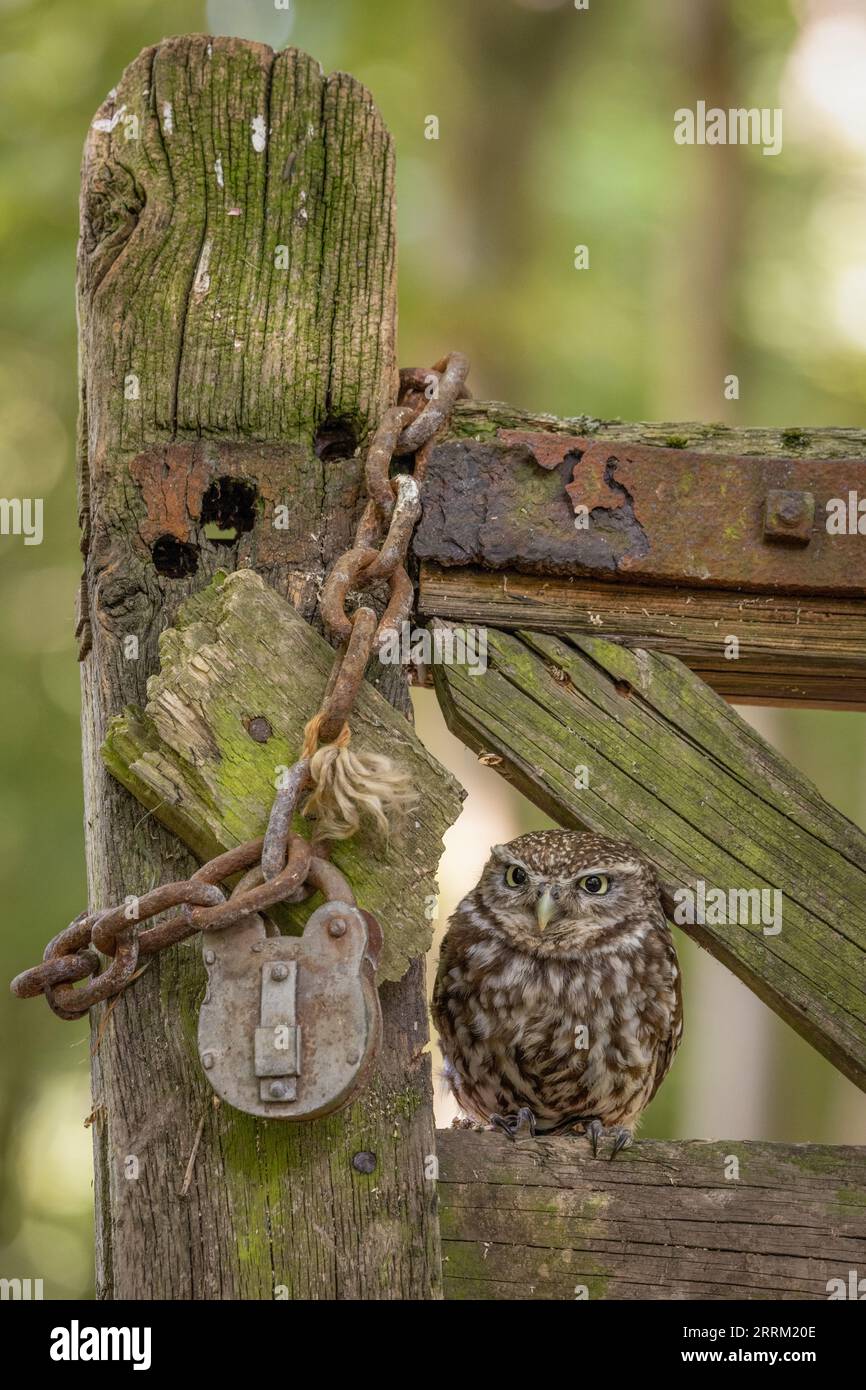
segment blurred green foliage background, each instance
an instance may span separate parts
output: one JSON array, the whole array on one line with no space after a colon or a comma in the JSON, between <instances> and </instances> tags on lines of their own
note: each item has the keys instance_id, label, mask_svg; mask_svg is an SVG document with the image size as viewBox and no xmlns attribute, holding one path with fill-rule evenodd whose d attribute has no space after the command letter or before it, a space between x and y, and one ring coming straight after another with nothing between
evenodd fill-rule
<instances>
[{"instance_id":1,"label":"blurred green foliage background","mask_svg":"<svg viewBox=\"0 0 866 1390\"><path fill-rule=\"evenodd\" d=\"M0 492L45 499L45 541L38 547L0 536L0 876L4 916L0 960L3 979L23 968L86 901L73 604L80 571L74 478L76 359L73 286L80 148L91 116L136 52L167 34L208 31L296 45L367 82L395 137L398 156L401 362L432 362L451 346L470 352L474 394L550 412L782 425L863 424L866 411L866 11L848 0L627 0L578 11L571 0L211 0L0 0L0 244L5 272L0 320ZM86 1025L59 1024L42 1004L18 1004L0 992L0 1276L44 1277L46 1297L89 1296L92 1286L88 1039ZM682 942L686 970L687 1044L645 1127L648 1134L866 1142L863 1097L709 958ZM749 717L851 817L866 824L866 714L758 711ZM425 694L418 701L421 728L472 791L470 807L443 865L443 915L470 885L491 840L544 821L450 739ZM702 98L713 104L784 108L785 151L771 159L755 148L678 148L672 138L674 110ZM574 270L575 245L590 246L590 271ZM740 377L740 400L724 400L726 374ZM424 139L427 116L439 117L439 140Z\"/></svg>"}]
</instances>

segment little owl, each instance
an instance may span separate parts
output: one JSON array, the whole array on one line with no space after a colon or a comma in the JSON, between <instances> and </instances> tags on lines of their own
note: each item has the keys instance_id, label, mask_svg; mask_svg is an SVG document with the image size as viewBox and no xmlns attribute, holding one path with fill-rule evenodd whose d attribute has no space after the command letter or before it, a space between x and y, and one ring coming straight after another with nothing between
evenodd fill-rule
<instances>
[{"instance_id":1,"label":"little owl","mask_svg":"<svg viewBox=\"0 0 866 1390\"><path fill-rule=\"evenodd\" d=\"M504 1128L508 1134L573 1131L587 1133L596 1154L600 1137L613 1138L611 1156L632 1142L635 1125L669 1069L682 1035L680 976L674 944L663 913L654 872L629 844L594 835L559 830L527 834L494 849L477 886L457 907L444 937L432 1011L440 1034L446 1079L460 1107L472 1120Z\"/></svg>"}]
</instances>

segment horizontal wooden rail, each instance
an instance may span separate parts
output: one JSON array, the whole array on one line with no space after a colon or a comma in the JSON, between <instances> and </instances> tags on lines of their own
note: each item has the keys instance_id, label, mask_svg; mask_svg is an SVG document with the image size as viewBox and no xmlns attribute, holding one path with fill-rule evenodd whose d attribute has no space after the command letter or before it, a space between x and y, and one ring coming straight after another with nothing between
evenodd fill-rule
<instances>
[{"instance_id":1,"label":"horizontal wooden rail","mask_svg":"<svg viewBox=\"0 0 866 1390\"><path fill-rule=\"evenodd\" d=\"M527 628L567 635L599 635L627 646L663 651L678 657L728 701L745 704L866 710L866 605L862 600L839 597L812 597L613 583L588 578L544 577L466 567L447 568L425 563L420 572L420 612L425 616L505 629Z\"/></svg>"},{"instance_id":2,"label":"horizontal wooden rail","mask_svg":"<svg viewBox=\"0 0 866 1390\"><path fill-rule=\"evenodd\" d=\"M421 567L421 610L423 615L496 626L595 635L676 654L728 699L744 702L866 709L866 536L856 526L845 534L828 534L830 498L866 503L866 432L852 429L733 429L720 425L631 423L532 415L496 403L467 402L458 407L449 439L432 452L425 485L425 513L414 544ZM792 543L783 526L767 540L763 531L768 498L787 488L812 499L814 513L805 543ZM587 526L576 527L575 505L585 503Z\"/></svg>"},{"instance_id":3,"label":"horizontal wooden rail","mask_svg":"<svg viewBox=\"0 0 866 1390\"><path fill-rule=\"evenodd\" d=\"M672 1143L642 1140L612 1161L592 1157L586 1140L569 1137L512 1141L496 1134L453 1130L438 1132L439 1194L446 1297L453 1300L602 1299L823 1299L848 1296L866 1272L866 1149L736 1141Z\"/></svg>"},{"instance_id":4,"label":"horizontal wooden rail","mask_svg":"<svg viewBox=\"0 0 866 1390\"><path fill-rule=\"evenodd\" d=\"M793 455L823 459L866 459L866 429L831 426L814 428L796 427L747 427L729 426L719 422L629 422L586 415L559 417L546 413L522 410L503 402L472 400L457 404L449 429L449 437L485 440L495 439L501 431L542 432L551 435L584 436L593 439L613 439L660 447L677 447L701 452L760 457L776 455Z\"/></svg>"}]
</instances>

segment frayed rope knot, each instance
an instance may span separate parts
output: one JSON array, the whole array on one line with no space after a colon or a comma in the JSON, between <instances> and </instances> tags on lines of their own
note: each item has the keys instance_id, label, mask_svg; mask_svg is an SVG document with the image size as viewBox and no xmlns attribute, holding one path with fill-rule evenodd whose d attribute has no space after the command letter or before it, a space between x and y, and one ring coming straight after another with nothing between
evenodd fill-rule
<instances>
[{"instance_id":1,"label":"frayed rope knot","mask_svg":"<svg viewBox=\"0 0 866 1390\"><path fill-rule=\"evenodd\" d=\"M304 738L301 755L302 758L312 758L318 749L320 729L324 719L324 715L321 711L304 726ZM337 738L328 746L342 748L347 747L351 739L351 733L348 723L345 722Z\"/></svg>"},{"instance_id":2,"label":"frayed rope knot","mask_svg":"<svg viewBox=\"0 0 866 1390\"><path fill-rule=\"evenodd\" d=\"M310 758L310 778L314 789L303 807L303 815L316 818L316 836L326 840L345 840L358 833L363 815L368 817L384 839L388 839L417 798L410 774L396 765L388 756L372 752L358 753L350 750L351 731L347 722L334 741L320 748L317 744L323 716L318 714L305 726L302 756Z\"/></svg>"}]
</instances>

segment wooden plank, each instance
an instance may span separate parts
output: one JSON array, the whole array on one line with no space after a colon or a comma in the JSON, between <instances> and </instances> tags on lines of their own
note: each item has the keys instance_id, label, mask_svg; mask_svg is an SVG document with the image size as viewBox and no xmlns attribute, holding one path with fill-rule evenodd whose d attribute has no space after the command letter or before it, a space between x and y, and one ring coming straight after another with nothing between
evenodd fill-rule
<instances>
[{"instance_id":1,"label":"wooden plank","mask_svg":"<svg viewBox=\"0 0 866 1390\"><path fill-rule=\"evenodd\" d=\"M716 422L633 422L582 415L562 417L519 409L506 403L471 400L457 403L448 432L451 438L495 440L501 431L541 432L554 437L566 435L593 440L614 439L642 445L692 450L698 453L761 457L776 455L818 459L866 459L866 430L852 427L738 427Z\"/></svg>"},{"instance_id":2,"label":"wooden plank","mask_svg":"<svg viewBox=\"0 0 866 1390\"><path fill-rule=\"evenodd\" d=\"M847 1291L850 1271L866 1267L866 1148L728 1141L675 1143L643 1140L611 1161L593 1158L585 1140L568 1138L509 1141L503 1136L454 1129L438 1132L439 1190L446 1297L453 1300L696 1299L826 1299L841 1280Z\"/></svg>"},{"instance_id":3,"label":"wooden plank","mask_svg":"<svg viewBox=\"0 0 866 1390\"><path fill-rule=\"evenodd\" d=\"M866 1089L866 836L822 799L814 786L758 736L727 704L673 656L625 648L605 639L488 630L488 669L480 675L457 663L434 668L437 691L449 728L473 748L500 758L496 768L560 823L630 839L656 866L669 894L684 889L724 892L726 912L719 921L682 922L684 927L859 1086ZM766 890L763 919L753 905L728 894ZM769 909L780 908L778 923Z\"/></svg>"},{"instance_id":4,"label":"wooden plank","mask_svg":"<svg viewBox=\"0 0 866 1390\"><path fill-rule=\"evenodd\" d=\"M739 703L805 706L858 710L866 709L866 606L860 600L836 597L811 597L605 583L601 580L523 575L516 572L421 565L419 610L426 616L509 630L520 628L567 634L602 635L610 640L676 655L726 699ZM729 636L738 637L738 657L730 658Z\"/></svg>"},{"instance_id":5,"label":"wooden plank","mask_svg":"<svg viewBox=\"0 0 866 1390\"><path fill-rule=\"evenodd\" d=\"M305 724L316 710L333 662L333 650L294 609L251 570L239 570L195 595L181 607L176 626L161 635L161 670L149 679L146 709L128 709L111 722L102 751L107 768L150 812L203 860L265 833L279 768L290 766L299 755ZM332 859L358 889L360 904L377 916L385 936L379 971L379 981L400 981L415 958L431 949L433 926L424 910L436 889L435 877L445 832L459 814L462 794L454 778L426 751L406 719L366 682L352 714L353 745L359 752L387 750L410 774L418 795L417 806L388 846L370 832L334 846ZM309 904L282 908L287 926L299 931L309 915ZM270 734L264 742L249 735L251 719L266 719ZM296 826L309 837L315 828L296 816Z\"/></svg>"},{"instance_id":6,"label":"wooden plank","mask_svg":"<svg viewBox=\"0 0 866 1390\"><path fill-rule=\"evenodd\" d=\"M313 58L236 39L197 36L168 39L137 57L95 116L83 158L79 284L81 351L80 499L87 586L82 611L84 763L90 903L102 906L193 871L196 859L107 772L98 753L109 720L127 705L145 705L147 678L158 668L157 636L218 570L250 565L310 619L325 569L349 542L362 508L363 446L396 391L393 143L368 92L348 74L325 76ZM293 1298L429 1298L439 1291L438 1229L422 1164L433 1145L432 1094L423 1043L428 1027L421 961L383 991L385 1033L376 1086L348 1111L303 1127L262 1122L213 1104L196 1055L194 1018L204 982L198 946L191 943L160 955L105 1016L97 1009L94 1071L98 1292L106 1298L271 1298L279 1285ZM253 503L224 544L206 534L204 497L224 499L223 477L253 489ZM376 1176L359 1175L350 1162L359 1149L377 1153ZM409 894L414 864L392 868ZM405 689L393 673L386 688L405 707ZM124 1156L139 1157L140 1178L129 1181ZM180 1192L194 1145L196 1155L184 1196ZM286 669L281 680L290 693L296 672Z\"/></svg>"}]
</instances>

